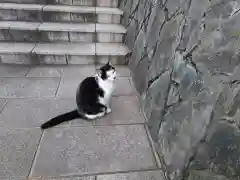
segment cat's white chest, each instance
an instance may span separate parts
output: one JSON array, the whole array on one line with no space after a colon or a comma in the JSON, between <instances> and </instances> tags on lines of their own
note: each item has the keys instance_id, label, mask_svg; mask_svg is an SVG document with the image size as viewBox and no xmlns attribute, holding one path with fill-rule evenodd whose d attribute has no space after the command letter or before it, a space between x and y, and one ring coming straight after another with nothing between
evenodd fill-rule
<instances>
[{"instance_id":1,"label":"cat's white chest","mask_svg":"<svg viewBox=\"0 0 240 180\"><path fill-rule=\"evenodd\" d=\"M113 92L115 89L115 85L114 81L110 81L106 80L107 81L103 81L99 82L99 86L101 87L104 92L104 97L102 98L100 98L101 103L106 104L104 105L109 105L110 100L112 96Z\"/></svg>"}]
</instances>

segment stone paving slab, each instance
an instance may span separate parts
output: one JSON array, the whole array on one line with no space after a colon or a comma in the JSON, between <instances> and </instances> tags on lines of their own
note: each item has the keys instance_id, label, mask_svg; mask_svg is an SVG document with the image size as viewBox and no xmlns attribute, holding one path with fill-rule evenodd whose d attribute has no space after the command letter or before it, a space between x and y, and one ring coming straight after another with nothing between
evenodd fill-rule
<instances>
[{"instance_id":1,"label":"stone paving slab","mask_svg":"<svg viewBox=\"0 0 240 180\"><path fill-rule=\"evenodd\" d=\"M34 156L35 153L37 149L38 143L40 139L41 133L40 129L22 130L9 130L2 128L0 128L0 160L1 158L0 165L0 179L4 179L8 180L12 179L17 180L22 179L26 179L30 171Z\"/></svg>"},{"instance_id":2,"label":"stone paving slab","mask_svg":"<svg viewBox=\"0 0 240 180\"><path fill-rule=\"evenodd\" d=\"M91 66L86 66L80 65L82 66L70 66L66 67L54 66L36 67L32 68L28 74L27 73L27 77L61 77L66 78L64 77L75 78L84 79L85 77L94 75L95 73L95 67L90 65Z\"/></svg>"},{"instance_id":3,"label":"stone paving slab","mask_svg":"<svg viewBox=\"0 0 240 180\"><path fill-rule=\"evenodd\" d=\"M96 180L95 177L91 176L87 177L72 177L66 178L68 177L64 178L31 178L27 180Z\"/></svg>"},{"instance_id":4,"label":"stone paving slab","mask_svg":"<svg viewBox=\"0 0 240 180\"><path fill-rule=\"evenodd\" d=\"M15 128L23 128L40 127L41 124L49 120L49 119L61 114L72 110L76 108L75 101L74 99L37 99L31 100L20 99L16 100L9 100L7 104L0 115L0 127ZM79 119L76 119L76 120L61 124L60 126L87 126L92 125L92 122L87 121ZM21 115L21 118L19 118L19 115Z\"/></svg>"},{"instance_id":5,"label":"stone paving slab","mask_svg":"<svg viewBox=\"0 0 240 180\"><path fill-rule=\"evenodd\" d=\"M122 95L124 96L129 95L127 96L131 95L134 95L135 93L134 87L132 86L130 82L130 78L126 77L118 77L116 80L116 89L113 94L115 95L113 96L122 96Z\"/></svg>"},{"instance_id":6,"label":"stone paving slab","mask_svg":"<svg viewBox=\"0 0 240 180\"><path fill-rule=\"evenodd\" d=\"M164 178L162 174L159 169L159 171L152 171L140 172L126 173L120 174L104 175L97 176L97 180L164 180Z\"/></svg>"},{"instance_id":7,"label":"stone paving slab","mask_svg":"<svg viewBox=\"0 0 240 180\"><path fill-rule=\"evenodd\" d=\"M1 65L0 68L0 77L25 77L30 69L31 68L22 66L6 65Z\"/></svg>"},{"instance_id":8,"label":"stone paving slab","mask_svg":"<svg viewBox=\"0 0 240 180\"><path fill-rule=\"evenodd\" d=\"M50 176L54 177L76 175L80 175L103 172L127 171L145 169L150 169L156 167L155 163L144 127L141 125L133 125L129 126L94 127L55 128L45 131L31 172L31 177L37 177L43 175L47 177Z\"/></svg>"},{"instance_id":9,"label":"stone paving slab","mask_svg":"<svg viewBox=\"0 0 240 180\"><path fill-rule=\"evenodd\" d=\"M141 123L145 123L144 117L142 116L140 111L139 104L137 97L131 96L121 96L119 97L114 97L112 100L111 106L112 110L112 113L106 116L95 121L94 120L94 125L102 125L121 124L130 124Z\"/></svg>"},{"instance_id":10,"label":"stone paving slab","mask_svg":"<svg viewBox=\"0 0 240 180\"><path fill-rule=\"evenodd\" d=\"M54 97L58 87L60 79L58 78L48 78L44 79L38 78L0 78L0 98L33 98L40 97Z\"/></svg>"},{"instance_id":11,"label":"stone paving slab","mask_svg":"<svg viewBox=\"0 0 240 180\"><path fill-rule=\"evenodd\" d=\"M61 98L75 98L76 96L76 91L78 86L82 81L84 78L85 77L81 77L77 78L62 78L58 91L56 97Z\"/></svg>"},{"instance_id":12,"label":"stone paving slab","mask_svg":"<svg viewBox=\"0 0 240 180\"><path fill-rule=\"evenodd\" d=\"M84 78L85 76L84 77L74 78L62 78L59 88L59 89L56 96L58 97L71 98L75 98L76 94L76 90L78 86ZM131 84L129 78L121 77L120 77L116 79L116 89L113 94L113 96L120 96L124 95L125 96L132 95L135 93L134 89Z\"/></svg>"}]
</instances>

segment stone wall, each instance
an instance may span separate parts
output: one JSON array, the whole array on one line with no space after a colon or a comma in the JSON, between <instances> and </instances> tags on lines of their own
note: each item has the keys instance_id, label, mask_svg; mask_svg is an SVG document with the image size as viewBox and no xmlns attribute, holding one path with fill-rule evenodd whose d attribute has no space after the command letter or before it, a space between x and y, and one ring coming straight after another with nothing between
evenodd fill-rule
<instances>
[{"instance_id":1,"label":"stone wall","mask_svg":"<svg viewBox=\"0 0 240 180\"><path fill-rule=\"evenodd\" d=\"M148 126L158 152L166 180L174 179L185 180L213 180L240 179L240 71L240 9L240 0L119 0L119 5L124 11L123 23L129 28L125 41L133 51L129 61L129 65L135 85L141 97L143 110L148 122Z\"/></svg>"}]
</instances>

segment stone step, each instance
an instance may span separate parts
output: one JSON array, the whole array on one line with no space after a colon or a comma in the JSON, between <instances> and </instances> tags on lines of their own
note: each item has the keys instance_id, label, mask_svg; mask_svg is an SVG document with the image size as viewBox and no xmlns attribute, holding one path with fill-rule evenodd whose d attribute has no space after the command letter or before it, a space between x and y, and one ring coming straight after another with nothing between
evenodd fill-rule
<instances>
[{"instance_id":1,"label":"stone step","mask_svg":"<svg viewBox=\"0 0 240 180\"><path fill-rule=\"evenodd\" d=\"M117 8L99 7L92 7L61 5L51 5L29 4L5 3L0 3L0 20L19 21L37 21L41 22L43 21L50 22L54 21L61 22L77 22L75 23L84 22L90 22L107 23L111 23L120 24L121 16L123 15L123 11Z\"/></svg>"},{"instance_id":2,"label":"stone step","mask_svg":"<svg viewBox=\"0 0 240 180\"><path fill-rule=\"evenodd\" d=\"M109 59L113 64L122 65L126 65L126 57L130 52L129 48L125 45L120 43L26 43L0 42L0 63L13 64L101 64L106 63Z\"/></svg>"},{"instance_id":3,"label":"stone step","mask_svg":"<svg viewBox=\"0 0 240 180\"><path fill-rule=\"evenodd\" d=\"M112 42L116 43L116 42L120 43L123 41L123 37L126 32L126 28L124 26L117 24L84 23L78 24L68 23L42 22L44 23L36 22L31 22L9 21L0 21L0 40L4 41L23 42Z\"/></svg>"},{"instance_id":4,"label":"stone step","mask_svg":"<svg viewBox=\"0 0 240 180\"><path fill-rule=\"evenodd\" d=\"M118 3L119 0L1 0L2 3L17 3L34 4L39 4L46 5L50 4L55 5L55 4L68 5L72 5L89 6L93 6L110 7L117 7Z\"/></svg>"}]
</instances>

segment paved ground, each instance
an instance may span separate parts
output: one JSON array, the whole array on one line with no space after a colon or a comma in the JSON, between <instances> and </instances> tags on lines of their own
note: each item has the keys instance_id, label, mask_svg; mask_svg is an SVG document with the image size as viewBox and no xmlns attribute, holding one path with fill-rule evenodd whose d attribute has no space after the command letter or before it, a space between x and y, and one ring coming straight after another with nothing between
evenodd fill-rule
<instances>
[{"instance_id":1,"label":"paved ground","mask_svg":"<svg viewBox=\"0 0 240 180\"><path fill-rule=\"evenodd\" d=\"M139 111L138 99L132 86L129 71L125 68L121 67L117 68L119 75L117 82L117 88L112 101L112 105L113 113L101 119L91 122L87 122L79 119L42 132L38 126L50 118L61 113L71 110L75 107L75 102L74 98L77 84L86 76L91 75L95 72L95 67L91 66L71 67L36 67L0 66L0 180L40 180L42 176L44 180L56 179L63 180L128 180L162 180L161 175L156 164L156 162L144 125L144 119Z\"/></svg>"}]
</instances>

